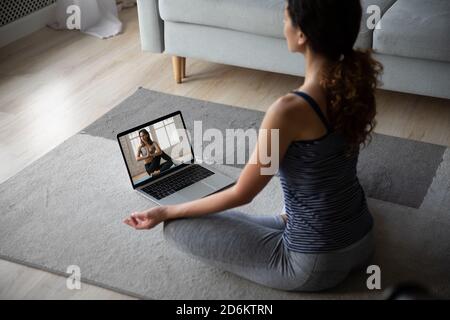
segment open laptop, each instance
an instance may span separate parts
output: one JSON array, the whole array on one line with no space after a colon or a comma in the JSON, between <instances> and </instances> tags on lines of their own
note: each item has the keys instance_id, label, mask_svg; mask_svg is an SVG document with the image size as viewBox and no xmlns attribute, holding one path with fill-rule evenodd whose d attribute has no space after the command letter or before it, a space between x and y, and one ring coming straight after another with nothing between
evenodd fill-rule
<instances>
[{"instance_id":1,"label":"open laptop","mask_svg":"<svg viewBox=\"0 0 450 320\"><path fill-rule=\"evenodd\" d=\"M142 195L160 205L176 204L201 198L222 190L234 184L235 180L220 173L205 164L199 165L195 160L193 149L189 140L182 114L178 111L128 130L118 134L117 137L122 154L133 188ZM156 142L163 154L156 152ZM146 143L142 144L142 138Z\"/></svg>"}]
</instances>

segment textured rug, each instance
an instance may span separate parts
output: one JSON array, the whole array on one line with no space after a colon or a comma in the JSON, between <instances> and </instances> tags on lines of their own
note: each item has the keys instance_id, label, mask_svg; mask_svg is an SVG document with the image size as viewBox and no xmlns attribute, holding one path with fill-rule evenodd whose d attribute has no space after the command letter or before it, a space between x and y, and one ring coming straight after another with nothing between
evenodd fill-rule
<instances>
[{"instance_id":1,"label":"textured rug","mask_svg":"<svg viewBox=\"0 0 450 320\"><path fill-rule=\"evenodd\" d=\"M381 291L369 291L366 286L367 273L355 273L339 287L327 292L312 294L284 292L260 286L226 272L207 266L174 249L163 240L161 225L151 231L137 232L122 224L122 219L132 211L146 208L154 205L132 190L115 137L118 132L174 111L182 110L188 130L192 128L194 120L203 120L204 128L258 128L264 113L140 89L133 95L81 132L72 137L7 181L0 185L0 258L6 259L63 275L69 265L79 265L82 281L142 298L161 299L373 299L381 297ZM361 151L358 169L361 182L369 198L369 206L375 218L377 251L372 263L380 266L382 287L386 288L403 281L413 281L426 285L433 293L450 298L450 217L450 151L445 147L375 134L372 143ZM252 203L241 208L246 213L268 215L278 214L282 206L282 196L278 179L274 179ZM241 167L218 165L217 169L231 176L238 177Z\"/></svg>"}]
</instances>

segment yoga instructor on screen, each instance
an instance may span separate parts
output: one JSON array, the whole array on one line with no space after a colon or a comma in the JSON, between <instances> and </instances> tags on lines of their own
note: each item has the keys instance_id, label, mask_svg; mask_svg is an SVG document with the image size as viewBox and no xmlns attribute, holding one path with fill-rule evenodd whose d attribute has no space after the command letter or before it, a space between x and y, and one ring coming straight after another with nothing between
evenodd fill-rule
<instances>
[{"instance_id":1,"label":"yoga instructor on screen","mask_svg":"<svg viewBox=\"0 0 450 320\"><path fill-rule=\"evenodd\" d=\"M149 132L145 129L139 130L139 135L141 143L138 149L136 156L136 161L144 161L146 170L149 176L157 175L166 170L170 168L173 164L172 159L165 153L161 149L158 143L151 140ZM161 158L167 161L161 165Z\"/></svg>"}]
</instances>

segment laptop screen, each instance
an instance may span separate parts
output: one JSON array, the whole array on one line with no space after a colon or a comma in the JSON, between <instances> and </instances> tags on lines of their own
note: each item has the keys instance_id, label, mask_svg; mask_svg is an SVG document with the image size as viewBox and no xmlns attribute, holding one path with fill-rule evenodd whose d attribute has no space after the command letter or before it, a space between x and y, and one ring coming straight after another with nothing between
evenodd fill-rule
<instances>
[{"instance_id":1,"label":"laptop screen","mask_svg":"<svg viewBox=\"0 0 450 320\"><path fill-rule=\"evenodd\" d=\"M174 170L181 165L188 163L192 163L194 159L191 145L188 139L183 119L180 112L172 114L127 131L118 135L118 139L121 149L132 183L134 187L150 182Z\"/></svg>"}]
</instances>

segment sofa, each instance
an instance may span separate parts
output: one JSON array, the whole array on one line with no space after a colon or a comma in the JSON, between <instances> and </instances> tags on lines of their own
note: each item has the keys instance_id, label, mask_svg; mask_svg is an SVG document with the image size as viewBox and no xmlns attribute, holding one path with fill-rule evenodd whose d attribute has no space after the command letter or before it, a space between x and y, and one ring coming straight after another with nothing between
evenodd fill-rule
<instances>
[{"instance_id":1,"label":"sofa","mask_svg":"<svg viewBox=\"0 0 450 320\"><path fill-rule=\"evenodd\" d=\"M185 76L186 58L195 58L218 63L299 76L303 76L305 69L303 57L297 53L289 53L283 33L283 12L286 0L137 0L141 45L143 50L155 53L163 53L171 55L175 80L180 84ZM383 64L385 69L382 79L382 89L450 99L450 0L362 0L363 16L360 33L354 48L373 49L375 58ZM373 5L376 5L380 20L375 28L369 28L366 22L374 17Z\"/></svg>"}]
</instances>

